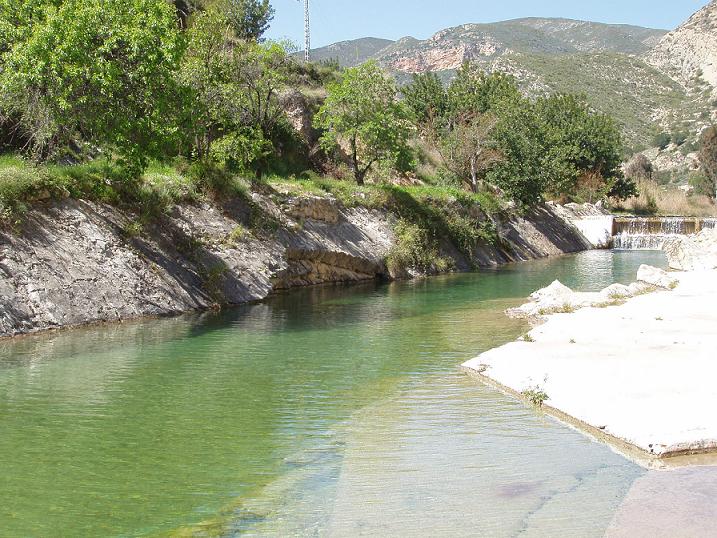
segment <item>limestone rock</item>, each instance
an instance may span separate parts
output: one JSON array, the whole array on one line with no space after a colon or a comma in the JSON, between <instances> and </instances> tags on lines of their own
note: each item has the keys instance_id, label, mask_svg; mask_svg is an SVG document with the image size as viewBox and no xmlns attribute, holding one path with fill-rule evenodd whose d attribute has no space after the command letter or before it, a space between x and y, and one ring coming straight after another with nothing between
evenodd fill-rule
<instances>
[{"instance_id":1,"label":"limestone rock","mask_svg":"<svg viewBox=\"0 0 717 538\"><path fill-rule=\"evenodd\" d=\"M637 276L638 281L657 287L665 289L673 289L679 283L678 279L661 269L651 266L643 264L639 268Z\"/></svg>"},{"instance_id":2,"label":"limestone rock","mask_svg":"<svg viewBox=\"0 0 717 538\"><path fill-rule=\"evenodd\" d=\"M332 224L338 223L339 219L339 210L337 201L332 198L313 196L303 196L289 199L283 206L284 212L291 217L297 219L311 219Z\"/></svg>"},{"instance_id":3,"label":"limestone rock","mask_svg":"<svg viewBox=\"0 0 717 538\"><path fill-rule=\"evenodd\" d=\"M705 270L717 268L717 229L705 229L697 234L669 239L664 245L663 250L667 255L670 268L683 271L698 270Z\"/></svg>"}]
</instances>

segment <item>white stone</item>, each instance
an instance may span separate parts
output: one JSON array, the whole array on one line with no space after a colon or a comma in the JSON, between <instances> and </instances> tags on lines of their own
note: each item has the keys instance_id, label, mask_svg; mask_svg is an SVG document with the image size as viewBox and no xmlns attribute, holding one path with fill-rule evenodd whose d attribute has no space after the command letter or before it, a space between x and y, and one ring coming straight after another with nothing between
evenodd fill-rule
<instances>
[{"instance_id":1,"label":"white stone","mask_svg":"<svg viewBox=\"0 0 717 538\"><path fill-rule=\"evenodd\" d=\"M717 348L717 308L717 271L679 273L679 284L674 291L661 291L629 299L625 304L608 308L586 308L569 315L552 316L544 324L530 332L532 342L514 342L487 352L465 364L465 368L478 372L482 370L492 380L518 393L530 387L538 380L549 398L545 404L569 416L641 449L647 454L664 455L689 450L717 450L717 416L714 411L717 400L717 363L715 352Z\"/></svg>"},{"instance_id":2,"label":"white stone","mask_svg":"<svg viewBox=\"0 0 717 538\"><path fill-rule=\"evenodd\" d=\"M664 289L673 289L678 283L678 279L661 269L651 266L643 264L640 267L637 274L637 278L639 282L643 282Z\"/></svg>"}]
</instances>

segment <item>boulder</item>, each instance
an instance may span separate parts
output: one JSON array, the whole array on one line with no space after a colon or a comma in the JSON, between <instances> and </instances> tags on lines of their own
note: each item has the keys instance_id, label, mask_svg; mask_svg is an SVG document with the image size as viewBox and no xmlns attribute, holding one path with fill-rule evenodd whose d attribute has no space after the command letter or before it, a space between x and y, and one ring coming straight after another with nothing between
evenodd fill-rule
<instances>
[{"instance_id":1,"label":"boulder","mask_svg":"<svg viewBox=\"0 0 717 538\"><path fill-rule=\"evenodd\" d=\"M621 299L631 297L635 294L630 287L625 285L616 283L606 288L600 292L607 300Z\"/></svg>"},{"instance_id":2,"label":"boulder","mask_svg":"<svg viewBox=\"0 0 717 538\"><path fill-rule=\"evenodd\" d=\"M679 282L679 280L665 271L655 267L642 264L639 269L637 276L638 281L657 287L665 289L674 289Z\"/></svg>"},{"instance_id":3,"label":"boulder","mask_svg":"<svg viewBox=\"0 0 717 538\"><path fill-rule=\"evenodd\" d=\"M717 229L705 229L697 234L687 236L683 236L667 240L663 246L663 250L667 255L670 268L683 271L698 270L707 270L717 268Z\"/></svg>"}]
</instances>

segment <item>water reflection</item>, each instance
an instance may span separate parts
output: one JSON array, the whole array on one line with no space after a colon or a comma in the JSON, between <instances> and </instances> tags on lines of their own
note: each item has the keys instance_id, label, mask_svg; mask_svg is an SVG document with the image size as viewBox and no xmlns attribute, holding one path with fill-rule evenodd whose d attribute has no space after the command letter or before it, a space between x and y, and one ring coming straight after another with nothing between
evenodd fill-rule
<instances>
[{"instance_id":1,"label":"water reflection","mask_svg":"<svg viewBox=\"0 0 717 538\"><path fill-rule=\"evenodd\" d=\"M140 535L172 531L204 522L227 524L234 533L287 535L379 533L404 534L430 529L437 534L475 529L508 534L519 529L599 529L608 521L614 502L595 492L604 490L617 499L640 470L578 434L459 374L456 366L477 353L517 337L526 327L503 316L503 310L557 277L575 288L600 289L615 280L630 282L641 262L665 265L654 253L611 254L603 252L510 266L502 270L391 284L370 283L360 287L330 286L301 290L228 311L56 333L1 343L0 350L0 527L6 535ZM589 514L578 522L567 521L560 505Z\"/></svg>"}]
</instances>

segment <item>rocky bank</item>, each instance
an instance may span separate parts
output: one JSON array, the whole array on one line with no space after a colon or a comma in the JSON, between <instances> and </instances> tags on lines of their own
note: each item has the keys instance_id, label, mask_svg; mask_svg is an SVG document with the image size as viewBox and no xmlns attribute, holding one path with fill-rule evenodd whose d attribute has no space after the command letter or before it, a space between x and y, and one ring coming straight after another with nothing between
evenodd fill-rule
<instances>
[{"instance_id":1,"label":"rocky bank","mask_svg":"<svg viewBox=\"0 0 717 538\"><path fill-rule=\"evenodd\" d=\"M176 206L167 214L139 228L135 216L110 206L76 199L49 202L26 213L19 229L0 231L0 337L98 322L120 321L143 316L164 316L264 299L279 289L334 282L347 282L390 277L384 260L396 240L393 230L396 219L390 212L360 208L347 208L331 197L276 197L254 193L251 200L237 199L223 205L205 204ZM565 215L559 217L554 207L546 206L522 216L505 217L496 221L499 242L478 245L469 258L447 240L442 241L442 254L452 258L457 271L584 250L591 246Z\"/></svg>"}]
</instances>

